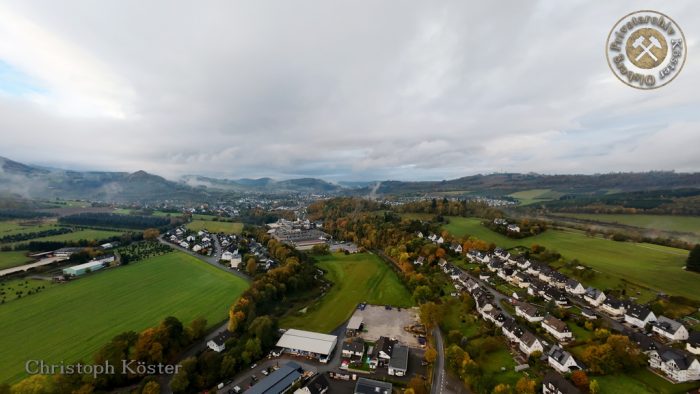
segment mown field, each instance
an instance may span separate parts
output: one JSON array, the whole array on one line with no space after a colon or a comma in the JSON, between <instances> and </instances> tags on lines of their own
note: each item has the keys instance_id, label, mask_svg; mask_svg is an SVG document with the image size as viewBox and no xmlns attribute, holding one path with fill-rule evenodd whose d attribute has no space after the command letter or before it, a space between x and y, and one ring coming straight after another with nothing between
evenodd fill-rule
<instances>
[{"instance_id":1,"label":"mown field","mask_svg":"<svg viewBox=\"0 0 700 394\"><path fill-rule=\"evenodd\" d=\"M529 190L520 191L510 194L510 198L511 197L518 199L521 205L528 205L540 202L548 201L559 198L563 194L549 189L531 189Z\"/></svg>"},{"instance_id":2,"label":"mown field","mask_svg":"<svg viewBox=\"0 0 700 394\"><path fill-rule=\"evenodd\" d=\"M49 363L63 361L70 363L81 359L90 360L96 350L115 335L128 330L140 331L157 324L166 316L174 316L186 323L201 316L207 319L210 326L227 319L227 310L247 286L246 281L209 265L184 253L174 252L126 266L95 273L69 283L46 289L40 293L19 299L0 306L0 348L2 352L0 359L0 382L13 382L23 378L24 362L29 359L41 359Z\"/></svg>"},{"instance_id":3,"label":"mown field","mask_svg":"<svg viewBox=\"0 0 700 394\"><path fill-rule=\"evenodd\" d=\"M121 235L121 231L102 230L87 229L83 230L80 230L69 233L37 238L30 240L18 242L19 243L24 243L32 241L54 241L61 242L87 240L100 240Z\"/></svg>"},{"instance_id":4,"label":"mown field","mask_svg":"<svg viewBox=\"0 0 700 394\"><path fill-rule=\"evenodd\" d=\"M686 232L700 234L700 217L664 215L625 214L603 214L571 213L563 213L555 215L566 217L580 219L597 221L605 223L619 224L638 227L646 229L680 232Z\"/></svg>"},{"instance_id":5,"label":"mown field","mask_svg":"<svg viewBox=\"0 0 700 394\"><path fill-rule=\"evenodd\" d=\"M643 369L630 374L618 375L597 376L590 378L597 380L599 384L601 394L637 393L670 394L684 394L699 386L697 382L693 383L673 384L649 371L650 370Z\"/></svg>"},{"instance_id":6,"label":"mown field","mask_svg":"<svg viewBox=\"0 0 700 394\"><path fill-rule=\"evenodd\" d=\"M9 220L7 221L0 221L0 237L24 233L33 233L46 230L56 229L55 220L26 221L14 220Z\"/></svg>"},{"instance_id":7,"label":"mown field","mask_svg":"<svg viewBox=\"0 0 700 394\"><path fill-rule=\"evenodd\" d=\"M479 219L469 218L449 217L450 223L443 227L456 236L471 235L505 248L538 244L559 252L567 259L576 259L600 272L593 281L592 286L613 287L621 284L623 279L652 289L700 300L700 294L697 290L697 284L700 279L700 275L683 270L688 251L651 244L624 242L617 242L598 237L589 237L580 231L549 230L539 235L519 240L510 239L481 225Z\"/></svg>"},{"instance_id":8,"label":"mown field","mask_svg":"<svg viewBox=\"0 0 700 394\"><path fill-rule=\"evenodd\" d=\"M403 285L394 271L376 255L366 253L350 255L338 253L332 255L320 257L318 266L327 272L325 277L334 284L327 293L315 303L306 308L305 312L299 312L281 319L280 327L287 328L296 328L329 333L340 325L351 316L358 303L364 302L381 305L389 304L395 306L408 307L414 305L411 296Z\"/></svg>"},{"instance_id":9,"label":"mown field","mask_svg":"<svg viewBox=\"0 0 700 394\"><path fill-rule=\"evenodd\" d=\"M6 251L4 252L0 252L0 270L9 268L25 264L34 260L26 256L27 251Z\"/></svg>"},{"instance_id":10,"label":"mown field","mask_svg":"<svg viewBox=\"0 0 700 394\"><path fill-rule=\"evenodd\" d=\"M235 222L228 222L208 220L194 220L187 224L187 228L193 231L207 230L207 231L215 233L240 234L243 228L243 223Z\"/></svg>"}]
</instances>

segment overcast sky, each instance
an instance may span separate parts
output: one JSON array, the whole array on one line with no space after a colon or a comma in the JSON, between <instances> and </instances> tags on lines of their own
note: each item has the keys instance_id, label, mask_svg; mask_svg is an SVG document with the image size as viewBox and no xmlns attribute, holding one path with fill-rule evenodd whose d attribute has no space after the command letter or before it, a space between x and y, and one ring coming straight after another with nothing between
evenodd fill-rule
<instances>
[{"instance_id":1,"label":"overcast sky","mask_svg":"<svg viewBox=\"0 0 700 394\"><path fill-rule=\"evenodd\" d=\"M269 176L276 178L311 176L332 180L417 179L446 179L479 173L504 172L579 173L656 170L700 171L700 54L698 48L700 5L697 1L622 2L550 1L411 2L407 1L157 1L18 1L0 1L0 155L19 161L75 169L134 171L141 169L172 178L189 173L231 178ZM660 89L645 92L628 87L615 78L606 63L604 47L608 32L620 17L637 9L653 9L668 14L682 27L688 43L688 61L676 80Z\"/></svg>"}]
</instances>

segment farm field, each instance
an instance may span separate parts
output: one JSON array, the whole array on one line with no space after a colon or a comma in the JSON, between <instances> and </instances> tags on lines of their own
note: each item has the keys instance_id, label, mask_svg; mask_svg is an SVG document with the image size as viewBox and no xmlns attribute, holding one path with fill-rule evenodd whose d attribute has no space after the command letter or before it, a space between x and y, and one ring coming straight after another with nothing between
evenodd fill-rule
<instances>
[{"instance_id":1,"label":"farm field","mask_svg":"<svg viewBox=\"0 0 700 394\"><path fill-rule=\"evenodd\" d=\"M32 239L33 240L22 241L18 243L23 243L33 241L56 241L60 242L86 240L99 240L117 236L123 233L120 231L101 230L87 229L84 230L80 230L69 233Z\"/></svg>"},{"instance_id":2,"label":"farm field","mask_svg":"<svg viewBox=\"0 0 700 394\"><path fill-rule=\"evenodd\" d=\"M17 266L25 264L34 260L26 256L27 251L5 251L0 253L0 270Z\"/></svg>"},{"instance_id":3,"label":"farm field","mask_svg":"<svg viewBox=\"0 0 700 394\"><path fill-rule=\"evenodd\" d=\"M528 205L540 202L548 201L559 198L563 194L549 189L531 189L529 190L521 191L510 194L509 196L518 199L522 205Z\"/></svg>"},{"instance_id":4,"label":"farm field","mask_svg":"<svg viewBox=\"0 0 700 394\"><path fill-rule=\"evenodd\" d=\"M700 275L683 270L688 252L684 250L651 244L624 242L617 242L597 237L588 237L584 233L573 230L549 230L539 235L519 240L514 240L492 231L481 225L479 219L471 218L450 217L450 223L443 227L456 236L471 235L505 248L538 244L559 252L567 259L576 259L600 272L593 281L605 281L611 288L614 283L621 284L623 279L629 282L671 294L680 295L694 299L700 299L697 289L697 285Z\"/></svg>"},{"instance_id":5,"label":"farm field","mask_svg":"<svg viewBox=\"0 0 700 394\"><path fill-rule=\"evenodd\" d=\"M329 291L314 304L306 308L305 312L287 316L280 321L280 327L304 329L329 333L336 328L351 316L358 303L364 302L381 305L389 304L394 306L409 307L413 305L411 296L400 281L394 271L375 255L366 253L350 255L338 253L332 255L319 257L318 266L327 272L325 278L334 283Z\"/></svg>"},{"instance_id":6,"label":"farm field","mask_svg":"<svg viewBox=\"0 0 700 394\"><path fill-rule=\"evenodd\" d=\"M436 216L434 214L426 213L401 213L400 215L402 219L415 220L429 221Z\"/></svg>"},{"instance_id":7,"label":"farm field","mask_svg":"<svg viewBox=\"0 0 700 394\"><path fill-rule=\"evenodd\" d=\"M0 237L1 237L23 233L30 233L53 229L57 227L55 224L55 220L29 221L9 220L11 221L0 221Z\"/></svg>"},{"instance_id":8,"label":"farm field","mask_svg":"<svg viewBox=\"0 0 700 394\"><path fill-rule=\"evenodd\" d=\"M187 228L193 231L207 230L207 231L215 233L240 234L243 228L243 224L238 222L227 222L208 220L195 220L187 224Z\"/></svg>"},{"instance_id":9,"label":"farm field","mask_svg":"<svg viewBox=\"0 0 700 394\"><path fill-rule=\"evenodd\" d=\"M157 324L167 316L175 316L186 324L200 316L206 318L210 327L226 319L228 308L248 285L242 279L218 269L184 253L174 252L129 265L92 274L68 283L48 288L37 294L0 305L0 319L3 323L0 334L0 349L4 349L0 361L0 382L15 382L24 376L24 359L39 359L55 363L64 360L68 363L81 359L90 360L95 351L115 335L128 330L140 331Z\"/></svg>"},{"instance_id":10,"label":"farm field","mask_svg":"<svg viewBox=\"0 0 700 394\"><path fill-rule=\"evenodd\" d=\"M700 234L700 217L663 215L622 214L598 214L576 213L557 213L556 216L560 216L572 218L597 221L606 223L619 224L638 227L647 229L680 232L686 232Z\"/></svg>"}]
</instances>

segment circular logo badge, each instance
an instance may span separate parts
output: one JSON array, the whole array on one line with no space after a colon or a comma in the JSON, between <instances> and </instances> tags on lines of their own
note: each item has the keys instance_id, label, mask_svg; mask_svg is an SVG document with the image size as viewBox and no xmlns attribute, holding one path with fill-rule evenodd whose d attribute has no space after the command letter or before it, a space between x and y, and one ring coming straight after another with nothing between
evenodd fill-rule
<instances>
[{"instance_id":1,"label":"circular logo badge","mask_svg":"<svg viewBox=\"0 0 700 394\"><path fill-rule=\"evenodd\" d=\"M606 55L609 66L618 79L630 86L641 89L653 89L666 85L674 79L683 67L686 57L685 37L675 21L660 12L645 10L631 13L625 16L618 21L609 33L606 44Z\"/></svg>"}]
</instances>

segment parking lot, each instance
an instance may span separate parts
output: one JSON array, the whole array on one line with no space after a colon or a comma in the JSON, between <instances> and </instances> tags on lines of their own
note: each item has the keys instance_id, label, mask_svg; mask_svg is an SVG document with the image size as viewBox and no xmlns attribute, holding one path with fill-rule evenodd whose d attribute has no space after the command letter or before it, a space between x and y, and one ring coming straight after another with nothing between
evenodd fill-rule
<instances>
[{"instance_id":1,"label":"parking lot","mask_svg":"<svg viewBox=\"0 0 700 394\"><path fill-rule=\"evenodd\" d=\"M392 308L388 311L384 306L366 305L365 310L357 309L352 316L361 316L363 320L364 331L359 336L368 341L376 341L381 335L392 339L396 339L407 346L414 348L420 347L417 337L413 334L404 330L404 327L413 325L419 323L418 308L412 308L408 309L402 308Z\"/></svg>"}]
</instances>

